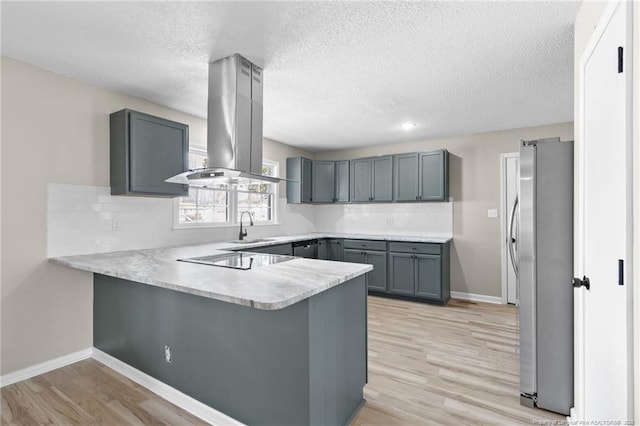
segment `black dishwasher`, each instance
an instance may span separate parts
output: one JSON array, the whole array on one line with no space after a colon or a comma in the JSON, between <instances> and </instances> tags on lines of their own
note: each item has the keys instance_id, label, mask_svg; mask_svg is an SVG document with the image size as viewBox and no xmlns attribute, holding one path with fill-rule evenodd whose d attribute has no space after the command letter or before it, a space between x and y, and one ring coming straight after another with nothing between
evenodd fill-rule
<instances>
[{"instance_id":1,"label":"black dishwasher","mask_svg":"<svg viewBox=\"0 0 640 426\"><path fill-rule=\"evenodd\" d=\"M317 259L318 255L318 239L308 240L296 242L292 243L293 249L293 256L299 257Z\"/></svg>"}]
</instances>

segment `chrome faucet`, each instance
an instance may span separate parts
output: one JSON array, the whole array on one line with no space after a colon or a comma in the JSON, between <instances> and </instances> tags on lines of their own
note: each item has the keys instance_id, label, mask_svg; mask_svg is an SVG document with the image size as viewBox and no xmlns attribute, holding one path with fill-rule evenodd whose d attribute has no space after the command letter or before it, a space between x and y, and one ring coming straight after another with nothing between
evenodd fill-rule
<instances>
[{"instance_id":1,"label":"chrome faucet","mask_svg":"<svg viewBox=\"0 0 640 426\"><path fill-rule=\"evenodd\" d=\"M243 240L247 235L247 231L246 228L243 232L243 217L245 214L249 214L250 226L253 226L254 224L253 222L251 213L249 211L245 211L241 213L240 218L240 223L239 240Z\"/></svg>"}]
</instances>

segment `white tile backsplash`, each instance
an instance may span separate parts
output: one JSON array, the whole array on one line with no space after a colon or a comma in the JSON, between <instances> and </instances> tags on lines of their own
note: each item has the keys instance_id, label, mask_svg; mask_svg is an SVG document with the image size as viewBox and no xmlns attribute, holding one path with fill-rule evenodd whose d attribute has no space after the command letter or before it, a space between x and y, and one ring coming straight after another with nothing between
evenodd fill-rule
<instances>
[{"instance_id":1,"label":"white tile backsplash","mask_svg":"<svg viewBox=\"0 0 640 426\"><path fill-rule=\"evenodd\" d=\"M194 229L173 229L173 199L127 196L110 196L110 187L101 187L50 183L48 187L47 218L47 245L49 257L124 250L232 240L237 238L238 226ZM251 238L278 235L306 233L319 231L334 232L451 237L453 225L453 203L414 203L319 205L305 205L287 204L283 197L279 200L278 217L279 224L249 227L248 231ZM119 230L113 231L113 220L118 220Z\"/></svg>"},{"instance_id":2,"label":"white tile backsplash","mask_svg":"<svg viewBox=\"0 0 640 426\"><path fill-rule=\"evenodd\" d=\"M232 240L237 238L238 226L190 229L173 229L173 199L163 198L125 196L110 196L110 187L101 187L50 183L48 187L47 218L47 252L49 257L113 251ZM250 227L249 232L250 237L314 232L314 206L287 205L286 199L280 199L278 217L281 224ZM113 231L113 220L118 220L119 230Z\"/></svg>"},{"instance_id":3,"label":"white tile backsplash","mask_svg":"<svg viewBox=\"0 0 640 426\"><path fill-rule=\"evenodd\" d=\"M316 205L316 226L318 231L354 233L404 235L443 237L451 237L453 233L453 202L416 203L397 203L326 205Z\"/></svg>"}]
</instances>

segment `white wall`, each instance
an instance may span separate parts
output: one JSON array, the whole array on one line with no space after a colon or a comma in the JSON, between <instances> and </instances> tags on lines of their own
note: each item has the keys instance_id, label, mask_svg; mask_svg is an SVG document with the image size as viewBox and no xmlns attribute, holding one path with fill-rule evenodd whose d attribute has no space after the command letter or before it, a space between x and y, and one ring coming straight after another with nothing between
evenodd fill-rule
<instances>
[{"instance_id":1,"label":"white wall","mask_svg":"<svg viewBox=\"0 0 640 426\"><path fill-rule=\"evenodd\" d=\"M344 159L430 150L444 148L449 151L449 168L451 207L453 211L451 258L451 290L455 291L497 297L501 297L501 245L500 218L487 218L487 209L500 209L500 153L519 152L519 140L524 139L536 139L548 137L559 137L563 140L573 140L573 127L572 122L552 125L524 128L381 146L317 154L317 159ZM318 211L316 221L323 226L321 230L354 232L371 228L370 221L380 227L376 233L411 233L412 228L419 233L433 230L424 222L432 217L425 214L437 213L444 203L424 204L426 203L409 204L373 205L361 208L357 207L327 206ZM393 213L401 218L396 224L385 223L385 215Z\"/></svg>"},{"instance_id":2,"label":"white wall","mask_svg":"<svg viewBox=\"0 0 640 426\"><path fill-rule=\"evenodd\" d=\"M191 140L203 145L206 138L206 121L141 99L106 90L1 56L2 151L0 180L2 196L1 214L2 234L1 249L0 316L2 340L0 374L5 374L92 346L92 277L89 273L49 264L47 260L47 198L50 184L81 185L83 193L74 205L76 218L87 218L96 203L86 202L104 194L104 188L109 186L109 114L125 107L189 124ZM100 207L123 209L120 236L142 223L145 227L137 233L135 239L117 238L113 240L108 230L102 229L97 242L95 233L87 238L75 235L90 252L94 247L128 248L193 241L221 240L235 238L233 229L171 231L170 226L168 200L146 200L135 198L126 201L108 197ZM284 170L284 159L289 156L310 155L304 151L266 140L264 148L264 158L278 161ZM297 227L301 230L313 224L313 209L309 206L286 207L297 219ZM288 232L288 228L275 226L250 229L250 235L280 234ZM151 214L148 209L158 207L159 215ZM73 197L74 189L68 186L66 195ZM60 228L71 232L70 226L60 223ZM57 245L58 253L69 248ZM52 202L65 193L58 191Z\"/></svg>"}]
</instances>

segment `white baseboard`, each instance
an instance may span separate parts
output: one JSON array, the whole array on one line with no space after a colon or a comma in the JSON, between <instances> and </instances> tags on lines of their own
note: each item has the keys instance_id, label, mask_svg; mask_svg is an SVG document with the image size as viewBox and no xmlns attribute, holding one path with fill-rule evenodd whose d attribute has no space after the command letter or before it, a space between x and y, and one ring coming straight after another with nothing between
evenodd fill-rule
<instances>
[{"instance_id":1,"label":"white baseboard","mask_svg":"<svg viewBox=\"0 0 640 426\"><path fill-rule=\"evenodd\" d=\"M186 411L212 425L244 425L232 418L208 406L164 383L93 347L93 358L126 377Z\"/></svg>"},{"instance_id":2,"label":"white baseboard","mask_svg":"<svg viewBox=\"0 0 640 426\"><path fill-rule=\"evenodd\" d=\"M478 294L469 293L461 292L451 291L451 298L459 299L464 300L481 302L499 304L503 304L501 297L490 296Z\"/></svg>"},{"instance_id":3,"label":"white baseboard","mask_svg":"<svg viewBox=\"0 0 640 426\"><path fill-rule=\"evenodd\" d=\"M63 356L29 367L19 370L15 372L0 376L0 387L4 387L36 376L74 363L92 357L92 348L88 348L83 350Z\"/></svg>"}]
</instances>

